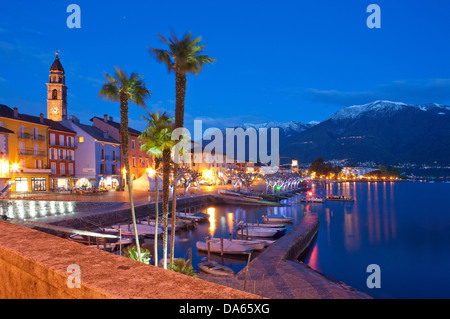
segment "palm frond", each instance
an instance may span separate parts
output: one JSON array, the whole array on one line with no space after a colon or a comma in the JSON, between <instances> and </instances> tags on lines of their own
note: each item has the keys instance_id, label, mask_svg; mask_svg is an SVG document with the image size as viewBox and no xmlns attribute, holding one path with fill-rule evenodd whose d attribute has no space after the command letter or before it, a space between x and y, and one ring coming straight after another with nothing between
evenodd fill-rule
<instances>
[{"instance_id":1,"label":"palm frond","mask_svg":"<svg viewBox=\"0 0 450 319\"><path fill-rule=\"evenodd\" d=\"M214 63L216 59L214 59L202 54L206 45L199 45L202 39L201 35L193 39L191 32L186 32L181 40L177 37L173 31L171 31L171 38L168 40L158 33L161 40L169 46L169 50L164 50L153 48L149 49L158 61L166 64L170 73L173 70L185 74L192 73L197 75L199 71L203 71L203 65L210 63Z\"/></svg>"}]
</instances>

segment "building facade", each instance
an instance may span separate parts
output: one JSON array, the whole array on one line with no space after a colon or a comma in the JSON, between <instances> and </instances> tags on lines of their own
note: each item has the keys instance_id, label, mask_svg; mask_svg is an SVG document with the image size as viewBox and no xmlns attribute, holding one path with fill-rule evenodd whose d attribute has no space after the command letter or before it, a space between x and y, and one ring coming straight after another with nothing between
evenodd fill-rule
<instances>
[{"instance_id":1,"label":"building facade","mask_svg":"<svg viewBox=\"0 0 450 319\"><path fill-rule=\"evenodd\" d=\"M129 127L128 130L129 141L128 148L128 157L130 168L131 181L137 179L143 176L146 172L147 168L152 167L153 163L152 157L140 149L141 144L137 137L142 133L141 132ZM121 124L112 120L114 119L105 114L103 118L95 117L91 119L93 126L99 129L118 141L120 141L120 130ZM121 159L120 164L121 172L123 171L125 163L123 154L121 154Z\"/></svg>"},{"instance_id":2,"label":"building facade","mask_svg":"<svg viewBox=\"0 0 450 319\"><path fill-rule=\"evenodd\" d=\"M60 123L76 133L75 146L75 173L75 186L80 187L106 189L116 189L121 186L120 155L121 157L120 143L106 133L95 127L82 124L72 115L69 120L65 120Z\"/></svg>"},{"instance_id":3,"label":"building facade","mask_svg":"<svg viewBox=\"0 0 450 319\"><path fill-rule=\"evenodd\" d=\"M48 164L48 131L49 127L45 122L43 114L38 117L19 113L17 108L12 109L4 105L0 105L0 126L13 132L9 137L8 141L11 184L11 192L24 192L47 191L49 188L49 180L50 170Z\"/></svg>"},{"instance_id":4,"label":"building facade","mask_svg":"<svg viewBox=\"0 0 450 319\"><path fill-rule=\"evenodd\" d=\"M9 153L9 136L14 133L14 132L3 127L0 127L0 198L8 191L10 191L10 174Z\"/></svg>"},{"instance_id":5,"label":"building facade","mask_svg":"<svg viewBox=\"0 0 450 319\"><path fill-rule=\"evenodd\" d=\"M45 121L49 126L49 166L51 170L50 181L50 189L62 189L66 190L74 187L74 181L76 174L75 156L76 148L75 140L76 138L76 133L60 123L47 119Z\"/></svg>"}]
</instances>

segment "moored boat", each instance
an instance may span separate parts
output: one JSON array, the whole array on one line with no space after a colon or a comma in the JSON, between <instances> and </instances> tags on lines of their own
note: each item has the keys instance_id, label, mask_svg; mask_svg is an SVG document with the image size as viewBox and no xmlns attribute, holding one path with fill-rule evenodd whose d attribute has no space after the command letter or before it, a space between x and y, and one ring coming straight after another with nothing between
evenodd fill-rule
<instances>
[{"instance_id":1,"label":"moored boat","mask_svg":"<svg viewBox=\"0 0 450 319\"><path fill-rule=\"evenodd\" d=\"M328 197L327 195L325 199L329 201L346 201L351 202L355 200L350 196L336 195L329 195Z\"/></svg>"},{"instance_id":2,"label":"moored boat","mask_svg":"<svg viewBox=\"0 0 450 319\"><path fill-rule=\"evenodd\" d=\"M251 249L258 250L263 250L267 245L266 241L256 240L252 240L228 239L223 238L223 242L233 242L247 247ZM209 239L211 241L218 242L220 245L221 239L222 238L216 238L214 237Z\"/></svg>"},{"instance_id":3,"label":"moored boat","mask_svg":"<svg viewBox=\"0 0 450 319\"><path fill-rule=\"evenodd\" d=\"M251 199L258 200L262 200L263 198L257 195L249 193L239 192L239 195L241 195L241 197Z\"/></svg>"},{"instance_id":4,"label":"moored boat","mask_svg":"<svg viewBox=\"0 0 450 319\"><path fill-rule=\"evenodd\" d=\"M181 219L194 220L192 221L201 222L208 221L209 219L209 215L201 212L197 213L193 214L195 213L176 212L176 216Z\"/></svg>"},{"instance_id":5,"label":"moored boat","mask_svg":"<svg viewBox=\"0 0 450 319\"><path fill-rule=\"evenodd\" d=\"M204 261L198 264L200 270L201 270L206 273L217 275L225 276L229 276L234 275L234 271L230 268L220 264L214 261Z\"/></svg>"},{"instance_id":6,"label":"moored boat","mask_svg":"<svg viewBox=\"0 0 450 319\"><path fill-rule=\"evenodd\" d=\"M273 237L283 235L285 234L286 230L285 228L278 228L260 227L256 227L249 226L242 228L242 230L237 232L237 234L241 234L245 236L254 237Z\"/></svg>"},{"instance_id":7,"label":"moored boat","mask_svg":"<svg viewBox=\"0 0 450 319\"><path fill-rule=\"evenodd\" d=\"M224 190L219 190L218 193L219 195L223 195L231 197L240 197L240 195L238 193L230 191Z\"/></svg>"},{"instance_id":8,"label":"moored boat","mask_svg":"<svg viewBox=\"0 0 450 319\"><path fill-rule=\"evenodd\" d=\"M228 241L224 241L223 248L220 241L209 241L209 251L213 253L220 253L223 251L224 254L245 254L252 253L253 249L245 246L238 243ZM208 241L197 241L196 244L197 249L204 251L208 251Z\"/></svg>"},{"instance_id":9,"label":"moored boat","mask_svg":"<svg viewBox=\"0 0 450 319\"><path fill-rule=\"evenodd\" d=\"M219 190L217 194L222 195L234 198L239 198L257 200L261 200L264 199L260 196L250 193L242 192L238 192L227 190Z\"/></svg>"},{"instance_id":10,"label":"moored boat","mask_svg":"<svg viewBox=\"0 0 450 319\"><path fill-rule=\"evenodd\" d=\"M155 236L156 231L156 227L153 225L136 224L137 232L138 232L138 236L149 237L151 238ZM117 224L119 225L114 225L109 229L104 229L107 231L119 232L119 227L122 233L122 237L134 237L134 226L133 228L132 224L130 229L128 225L125 225ZM158 229L158 236L161 236L163 232L163 228L159 226Z\"/></svg>"},{"instance_id":11,"label":"moored boat","mask_svg":"<svg viewBox=\"0 0 450 319\"><path fill-rule=\"evenodd\" d=\"M323 203L324 201L325 200L321 197L317 196L310 196L312 197L308 197L300 199L301 202L318 203Z\"/></svg>"},{"instance_id":12,"label":"moored boat","mask_svg":"<svg viewBox=\"0 0 450 319\"><path fill-rule=\"evenodd\" d=\"M288 216L281 214L283 215L263 215L263 223L267 224L272 223L292 223L294 219L293 217L286 217Z\"/></svg>"}]
</instances>

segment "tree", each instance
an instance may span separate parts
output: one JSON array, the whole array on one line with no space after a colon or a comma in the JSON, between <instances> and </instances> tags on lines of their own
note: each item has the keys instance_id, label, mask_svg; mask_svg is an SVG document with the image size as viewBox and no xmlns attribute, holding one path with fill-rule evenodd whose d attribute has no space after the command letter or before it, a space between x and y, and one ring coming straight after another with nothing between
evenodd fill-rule
<instances>
[{"instance_id":1,"label":"tree","mask_svg":"<svg viewBox=\"0 0 450 319\"><path fill-rule=\"evenodd\" d=\"M165 112L161 115L157 112L152 113L148 111L149 115L148 117L144 116L142 117L148 122L146 129L140 134L139 138L142 143L141 150L145 150L149 154L155 156L155 161L158 165L162 157L163 175L163 223L164 227L163 240L163 251L164 269L167 269L167 251L168 229L168 202L170 194L169 189L170 160L171 150L176 142L172 140L173 118L169 117ZM156 210L155 231L157 231L158 225L158 192L156 195ZM157 233L155 233L155 264L157 267ZM158 182L156 182L156 190L158 190Z\"/></svg>"},{"instance_id":2,"label":"tree","mask_svg":"<svg viewBox=\"0 0 450 319\"><path fill-rule=\"evenodd\" d=\"M154 48L149 49L150 53L155 56L156 60L166 65L169 72L175 72L176 101L174 129L183 127L184 123L184 112L187 80L186 76L190 73L196 75L203 70L203 65L210 63L214 63L215 60L206 55L202 54L206 45L200 45L201 37L193 38L190 32L187 32L182 39L178 39L172 31L171 33L172 38L167 40L159 34L160 39L169 46L169 50L165 50ZM174 183L172 199L172 230L175 226L176 200L176 185ZM173 262L174 250L174 241L175 235L172 231L171 242L171 263ZM178 164L174 163L174 181L177 181Z\"/></svg>"},{"instance_id":3,"label":"tree","mask_svg":"<svg viewBox=\"0 0 450 319\"><path fill-rule=\"evenodd\" d=\"M321 157L317 157L310 166L309 169L310 172L315 172L317 176L325 175L325 176L332 172L333 168L332 164L328 163L326 163Z\"/></svg>"},{"instance_id":4,"label":"tree","mask_svg":"<svg viewBox=\"0 0 450 319\"><path fill-rule=\"evenodd\" d=\"M199 172L195 170L192 170L188 168L179 168L178 173L179 178L180 176L180 181L184 187L185 192L185 196L188 196L188 191L192 184L192 183L196 182L199 183L202 176L202 173Z\"/></svg>"},{"instance_id":5,"label":"tree","mask_svg":"<svg viewBox=\"0 0 450 319\"><path fill-rule=\"evenodd\" d=\"M128 102L131 102L139 106L145 107L145 100L150 97L150 91L146 88L141 76L133 72L129 77L121 68L117 67L116 68L114 76L107 74L106 77L106 81L99 93L99 97L115 102L120 102L120 106L121 122L120 131L122 154L124 159L126 174L126 181L128 185L132 217L136 243L139 259L141 258L139 242L137 230L134 203L132 193L132 187L130 175L130 169L128 157Z\"/></svg>"}]
</instances>

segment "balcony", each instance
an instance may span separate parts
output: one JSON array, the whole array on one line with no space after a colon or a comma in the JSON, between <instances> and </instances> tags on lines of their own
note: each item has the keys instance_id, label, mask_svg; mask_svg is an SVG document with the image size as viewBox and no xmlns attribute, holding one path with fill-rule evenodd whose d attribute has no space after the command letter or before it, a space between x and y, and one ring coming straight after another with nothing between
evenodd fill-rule
<instances>
[{"instance_id":1,"label":"balcony","mask_svg":"<svg viewBox=\"0 0 450 319\"><path fill-rule=\"evenodd\" d=\"M101 161L108 161L109 160L109 156L107 155L102 155L101 157Z\"/></svg>"},{"instance_id":2,"label":"balcony","mask_svg":"<svg viewBox=\"0 0 450 319\"><path fill-rule=\"evenodd\" d=\"M30 139L32 135L29 133L24 132L20 132L18 136L19 139Z\"/></svg>"},{"instance_id":3,"label":"balcony","mask_svg":"<svg viewBox=\"0 0 450 319\"><path fill-rule=\"evenodd\" d=\"M59 141L50 141L49 145L53 147L58 146L56 147L63 148L76 149L77 147L78 146L74 144L76 143L67 143L66 145L64 144L60 144Z\"/></svg>"},{"instance_id":4,"label":"balcony","mask_svg":"<svg viewBox=\"0 0 450 319\"><path fill-rule=\"evenodd\" d=\"M24 149L19 149L19 156L29 156L42 157L46 157L47 155L46 151L36 151L33 149L28 148Z\"/></svg>"},{"instance_id":5,"label":"balcony","mask_svg":"<svg viewBox=\"0 0 450 319\"><path fill-rule=\"evenodd\" d=\"M59 156L55 159L62 161L74 161L74 157L70 156L60 156L62 155ZM51 157L50 160L53 160Z\"/></svg>"},{"instance_id":6,"label":"balcony","mask_svg":"<svg viewBox=\"0 0 450 319\"><path fill-rule=\"evenodd\" d=\"M33 135L32 138L33 141L38 141L42 142L46 141L46 137L43 135Z\"/></svg>"}]
</instances>

